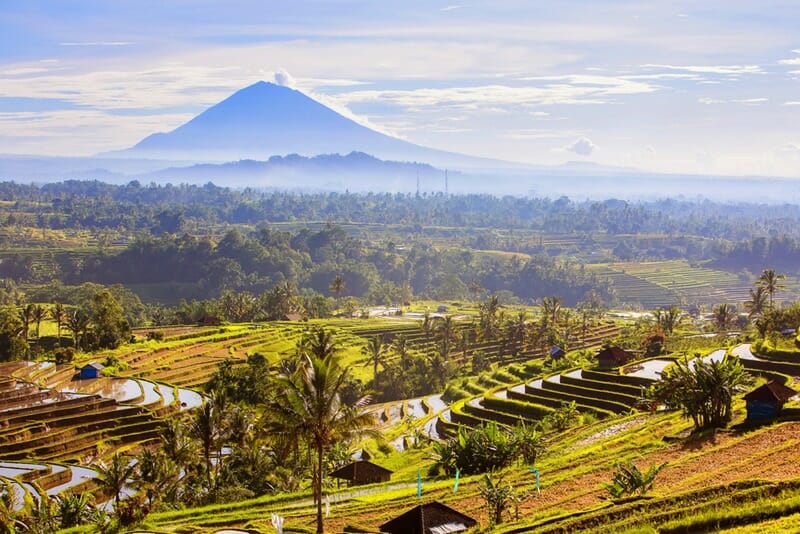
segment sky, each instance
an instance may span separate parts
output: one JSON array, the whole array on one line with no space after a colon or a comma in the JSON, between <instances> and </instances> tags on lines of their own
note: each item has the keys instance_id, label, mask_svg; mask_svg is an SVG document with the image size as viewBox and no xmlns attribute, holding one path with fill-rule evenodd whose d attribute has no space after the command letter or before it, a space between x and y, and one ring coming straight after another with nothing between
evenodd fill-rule
<instances>
[{"instance_id":1,"label":"sky","mask_svg":"<svg viewBox=\"0 0 800 534\"><path fill-rule=\"evenodd\" d=\"M579 161L659 172L800 177L800 7L796 1L709 0L701 2L403 0L233 1L181 0L0 0L0 154L85 155L126 148L152 133L171 130L237 90L260 80L291 86L370 127L425 146L479 156L543 165Z\"/></svg>"}]
</instances>

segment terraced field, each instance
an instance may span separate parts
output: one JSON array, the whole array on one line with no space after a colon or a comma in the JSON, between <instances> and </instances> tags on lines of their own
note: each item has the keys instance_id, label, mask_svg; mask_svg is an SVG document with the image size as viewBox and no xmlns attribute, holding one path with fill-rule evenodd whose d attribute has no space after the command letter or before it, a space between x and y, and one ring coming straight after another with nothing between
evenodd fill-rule
<instances>
[{"instance_id":1,"label":"terraced field","mask_svg":"<svg viewBox=\"0 0 800 534\"><path fill-rule=\"evenodd\" d=\"M742 304L748 297L748 291L752 286L753 280L743 280L735 274L723 271L701 267L693 267L687 261L675 261L618 263L589 265L593 272L610 280L621 302L637 303L647 310L663 306L700 304L708 306L723 303ZM789 293L786 298L795 294Z\"/></svg>"}]
</instances>

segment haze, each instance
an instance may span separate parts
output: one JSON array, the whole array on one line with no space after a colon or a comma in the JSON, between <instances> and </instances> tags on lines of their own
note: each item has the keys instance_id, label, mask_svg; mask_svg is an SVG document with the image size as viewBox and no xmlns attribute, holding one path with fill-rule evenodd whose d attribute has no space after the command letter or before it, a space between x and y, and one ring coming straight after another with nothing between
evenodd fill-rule
<instances>
[{"instance_id":1,"label":"haze","mask_svg":"<svg viewBox=\"0 0 800 534\"><path fill-rule=\"evenodd\" d=\"M296 88L362 124L426 147L511 161L553 165L575 160L656 172L797 177L800 173L799 93L800 49L798 12L793 2L662 2L655 6L632 2L387 2L345 1L305 2L156 2L45 1L7 3L0 14L0 138L5 154L88 155L130 147L151 133L172 130L239 89L262 79Z\"/></svg>"}]
</instances>

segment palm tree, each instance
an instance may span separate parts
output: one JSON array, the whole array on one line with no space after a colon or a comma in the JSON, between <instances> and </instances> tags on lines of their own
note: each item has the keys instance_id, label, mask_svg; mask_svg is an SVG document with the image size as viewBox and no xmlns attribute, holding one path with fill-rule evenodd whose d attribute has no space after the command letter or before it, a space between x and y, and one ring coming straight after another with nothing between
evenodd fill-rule
<instances>
[{"instance_id":1,"label":"palm tree","mask_svg":"<svg viewBox=\"0 0 800 534\"><path fill-rule=\"evenodd\" d=\"M213 455L217 454L217 470L220 466L219 453L225 438L225 429L223 419L223 411L220 401L212 394L203 404L201 409L197 411L194 418L189 427L189 434L199 442L205 462L206 483L208 492L212 490L212 472L214 468Z\"/></svg>"},{"instance_id":2,"label":"palm tree","mask_svg":"<svg viewBox=\"0 0 800 534\"><path fill-rule=\"evenodd\" d=\"M61 333L62 327L67 320L67 314L63 304L58 302L51 307L50 311L50 315L52 319L56 322L57 328L57 343L60 347L61 337Z\"/></svg>"},{"instance_id":3,"label":"palm tree","mask_svg":"<svg viewBox=\"0 0 800 534\"><path fill-rule=\"evenodd\" d=\"M485 341L497 339L499 332L499 325L500 321L498 315L500 308L499 298L495 295L491 295L485 302L479 305L479 328L480 338Z\"/></svg>"},{"instance_id":4,"label":"palm tree","mask_svg":"<svg viewBox=\"0 0 800 534\"><path fill-rule=\"evenodd\" d=\"M457 340L455 322L452 317L452 316L448 315L438 322L438 323L434 329L435 336L442 350L444 358L448 360L451 350L451 344Z\"/></svg>"},{"instance_id":5,"label":"palm tree","mask_svg":"<svg viewBox=\"0 0 800 534\"><path fill-rule=\"evenodd\" d=\"M667 334L671 334L675 328L679 325L682 319L681 309L676 306L673 306L668 309L664 309L664 308L656 310L653 313L655 320L659 327Z\"/></svg>"},{"instance_id":6,"label":"palm tree","mask_svg":"<svg viewBox=\"0 0 800 534\"><path fill-rule=\"evenodd\" d=\"M411 366L411 359L409 351L410 349L408 339L401 334L397 334L394 339L391 346L392 351L399 357L401 369L406 372Z\"/></svg>"},{"instance_id":7,"label":"palm tree","mask_svg":"<svg viewBox=\"0 0 800 534\"><path fill-rule=\"evenodd\" d=\"M30 324L32 320L34 305L32 304L28 304L19 309L19 317L22 323L23 327L22 334L24 339L28 340Z\"/></svg>"},{"instance_id":8,"label":"palm tree","mask_svg":"<svg viewBox=\"0 0 800 534\"><path fill-rule=\"evenodd\" d=\"M368 339L367 344L363 347L361 351L368 358L364 365L368 365L371 363L373 366L373 379L376 389L378 389L377 383L378 381L378 365L385 366L386 363L385 358L388 348L388 346L383 343L381 336L376 335Z\"/></svg>"},{"instance_id":9,"label":"palm tree","mask_svg":"<svg viewBox=\"0 0 800 534\"><path fill-rule=\"evenodd\" d=\"M91 318L82 309L76 309L67 315L66 327L73 333L73 344L75 348L80 348L81 337L86 331L91 323Z\"/></svg>"},{"instance_id":10,"label":"palm tree","mask_svg":"<svg viewBox=\"0 0 800 534\"><path fill-rule=\"evenodd\" d=\"M47 316L47 310L40 304L34 304L31 309L31 313L30 317L31 321L35 323L36 327L36 337L39 338L40 336L40 327L41 321L45 320Z\"/></svg>"},{"instance_id":11,"label":"palm tree","mask_svg":"<svg viewBox=\"0 0 800 534\"><path fill-rule=\"evenodd\" d=\"M764 286L760 285L757 285L749 290L749 295L750 299L744 303L744 307L748 312L748 317L752 320L761 316L767 308L768 304L768 293Z\"/></svg>"},{"instance_id":12,"label":"palm tree","mask_svg":"<svg viewBox=\"0 0 800 534\"><path fill-rule=\"evenodd\" d=\"M342 294L346 287L345 281L342 276L337 274L333 279L329 287L329 289L334 295L337 299Z\"/></svg>"},{"instance_id":13,"label":"palm tree","mask_svg":"<svg viewBox=\"0 0 800 534\"><path fill-rule=\"evenodd\" d=\"M717 305L713 310L714 323L720 333L721 332L727 330L733 323L736 316L735 309L731 306L725 303Z\"/></svg>"},{"instance_id":14,"label":"palm tree","mask_svg":"<svg viewBox=\"0 0 800 534\"><path fill-rule=\"evenodd\" d=\"M113 495L113 505L115 510L121 498L122 492L126 485L129 478L131 478L135 469L135 464L123 455L115 453L108 467L102 464L98 466L99 475L96 479L106 495Z\"/></svg>"},{"instance_id":15,"label":"palm tree","mask_svg":"<svg viewBox=\"0 0 800 534\"><path fill-rule=\"evenodd\" d=\"M317 507L316 521L318 534L324 532L322 509L322 492L324 471L324 454L334 444L364 434L374 423L373 417L361 410L369 399L363 397L353 406L347 406L341 400L340 394L348 379L348 370L342 366L338 357L338 347L332 334L320 327L306 335L296 371L291 375L281 375L273 379L274 396L264 407L264 428L272 438L279 442L303 443L313 455L311 462L313 495Z\"/></svg>"},{"instance_id":16,"label":"palm tree","mask_svg":"<svg viewBox=\"0 0 800 534\"><path fill-rule=\"evenodd\" d=\"M769 295L769 305L770 309L773 309L773 298L775 293L779 290L785 288L785 285L781 284L780 281L786 278L785 274L777 274L774 269L765 269L756 281L756 285L760 285L766 290Z\"/></svg>"},{"instance_id":17,"label":"palm tree","mask_svg":"<svg viewBox=\"0 0 800 534\"><path fill-rule=\"evenodd\" d=\"M546 321L550 323L551 327L555 328L558 324L562 303L561 299L556 296L551 297L544 297L542 301L543 315Z\"/></svg>"},{"instance_id":18,"label":"palm tree","mask_svg":"<svg viewBox=\"0 0 800 534\"><path fill-rule=\"evenodd\" d=\"M507 327L508 335L508 340L511 344L511 352L513 357L517 357L520 352L524 349L524 344L527 337L527 331L528 329L526 311L520 311L517 315L510 320Z\"/></svg>"}]
</instances>

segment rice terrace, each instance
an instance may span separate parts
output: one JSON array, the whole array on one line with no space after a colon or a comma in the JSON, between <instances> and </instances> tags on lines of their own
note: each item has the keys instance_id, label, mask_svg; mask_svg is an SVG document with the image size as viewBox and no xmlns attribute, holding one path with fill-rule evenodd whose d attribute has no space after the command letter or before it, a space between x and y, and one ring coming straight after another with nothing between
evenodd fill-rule
<instances>
[{"instance_id":1,"label":"rice terrace","mask_svg":"<svg viewBox=\"0 0 800 534\"><path fill-rule=\"evenodd\" d=\"M41 0L5 3L0 13L0 517L0 534L577 533L800 533L800 100L800 12L792 2L498 1L162 1Z\"/></svg>"}]
</instances>

